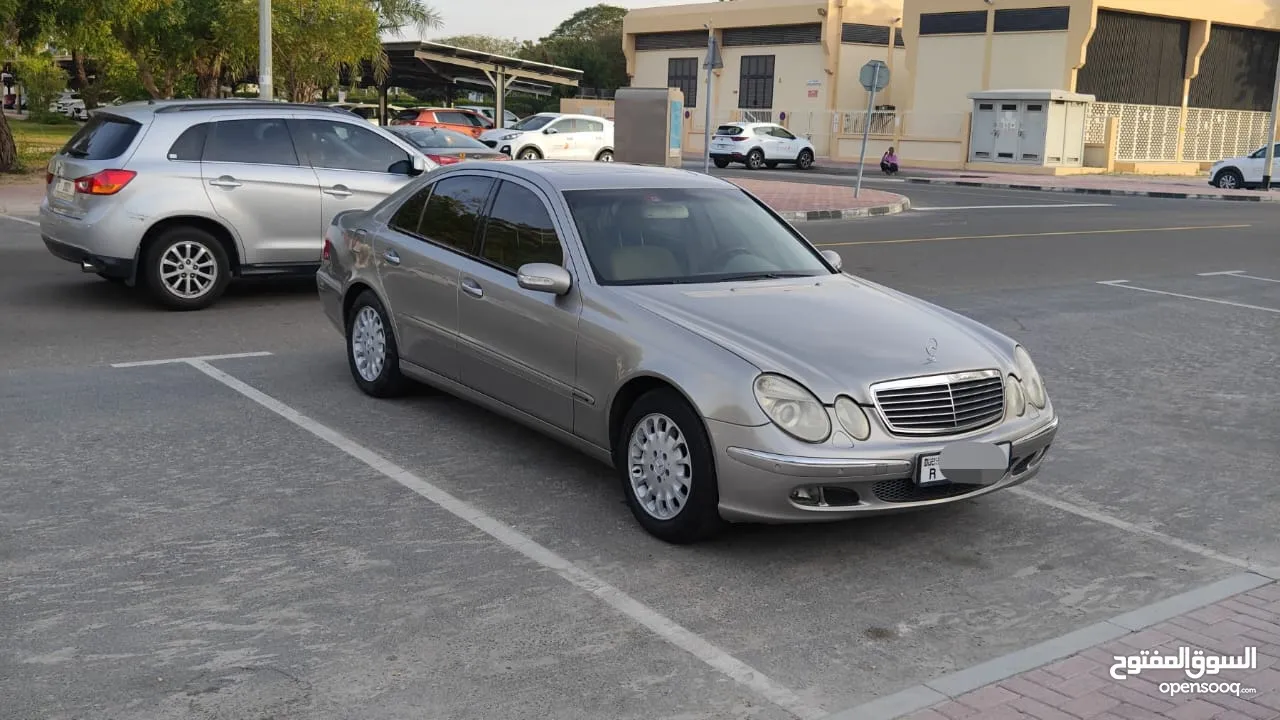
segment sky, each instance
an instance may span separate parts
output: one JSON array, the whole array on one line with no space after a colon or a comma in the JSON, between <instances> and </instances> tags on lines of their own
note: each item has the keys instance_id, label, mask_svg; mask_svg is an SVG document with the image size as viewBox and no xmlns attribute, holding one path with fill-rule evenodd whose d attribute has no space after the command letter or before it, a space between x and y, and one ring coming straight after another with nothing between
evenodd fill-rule
<instances>
[{"instance_id":1,"label":"sky","mask_svg":"<svg viewBox=\"0 0 1280 720\"><path fill-rule=\"evenodd\" d=\"M423 38L481 34L524 40L535 40L550 33L561 22L579 10L596 4L602 0L427 0L443 16L444 26ZM609 4L631 9L667 5L687 4L699 0L603 0Z\"/></svg>"}]
</instances>

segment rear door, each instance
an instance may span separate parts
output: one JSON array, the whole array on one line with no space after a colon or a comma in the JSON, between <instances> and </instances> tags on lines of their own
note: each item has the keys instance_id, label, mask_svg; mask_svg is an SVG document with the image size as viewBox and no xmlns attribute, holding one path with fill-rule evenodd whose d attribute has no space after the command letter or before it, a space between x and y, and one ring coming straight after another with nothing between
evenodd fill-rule
<instances>
[{"instance_id":1,"label":"rear door","mask_svg":"<svg viewBox=\"0 0 1280 720\"><path fill-rule=\"evenodd\" d=\"M82 218L95 202L111 202L112 198L105 198L76 192L76 180L90 176L105 170L123 168L131 147L142 129L142 125L131 119L100 111L75 133L58 154L50 160L48 170L53 176L47 185L46 195L50 209L60 214L78 218Z\"/></svg>"},{"instance_id":2,"label":"rear door","mask_svg":"<svg viewBox=\"0 0 1280 720\"><path fill-rule=\"evenodd\" d=\"M201 170L207 194L216 213L234 228L244 244L245 263L255 265L309 264L318 262L322 246L322 197L316 172L300 158L285 116L256 117L222 117L211 125L204 147Z\"/></svg>"},{"instance_id":3,"label":"rear door","mask_svg":"<svg viewBox=\"0 0 1280 720\"><path fill-rule=\"evenodd\" d=\"M336 119L291 119L290 125L304 161L310 164L317 178L321 195L321 211L315 231L319 238L336 213L349 209L369 209L407 183L411 178L412 159L408 152L369 127L360 123Z\"/></svg>"},{"instance_id":4,"label":"rear door","mask_svg":"<svg viewBox=\"0 0 1280 720\"><path fill-rule=\"evenodd\" d=\"M478 137L485 129L478 124L473 124L469 117L469 114L459 111L447 111L441 110L434 113L436 123L453 130L471 135L473 137Z\"/></svg>"}]
</instances>

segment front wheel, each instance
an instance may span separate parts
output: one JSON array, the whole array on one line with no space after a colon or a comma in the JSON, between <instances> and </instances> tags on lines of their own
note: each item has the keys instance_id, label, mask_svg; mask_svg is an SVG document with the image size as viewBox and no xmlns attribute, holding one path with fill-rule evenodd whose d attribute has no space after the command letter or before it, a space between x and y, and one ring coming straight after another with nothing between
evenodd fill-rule
<instances>
[{"instance_id":1,"label":"front wheel","mask_svg":"<svg viewBox=\"0 0 1280 720\"><path fill-rule=\"evenodd\" d=\"M812 167L814 163L814 156L811 150L806 149L801 151L797 159L797 166L799 169L806 170Z\"/></svg>"},{"instance_id":2,"label":"front wheel","mask_svg":"<svg viewBox=\"0 0 1280 720\"><path fill-rule=\"evenodd\" d=\"M202 229L191 227L175 227L164 232L157 242L150 246L144 260L147 285L156 300L169 309L183 311L204 309L212 305L224 292L230 280L230 264L224 247L213 235Z\"/></svg>"},{"instance_id":3,"label":"front wheel","mask_svg":"<svg viewBox=\"0 0 1280 720\"><path fill-rule=\"evenodd\" d=\"M1233 168L1228 168L1219 172L1214 182L1215 186L1224 189L1235 189L1243 187L1243 177L1239 171Z\"/></svg>"},{"instance_id":4,"label":"front wheel","mask_svg":"<svg viewBox=\"0 0 1280 720\"><path fill-rule=\"evenodd\" d=\"M401 373L399 366L398 345L386 311L376 295L366 289L358 296L347 317L347 351L350 369L357 386L368 395L379 398L390 398L405 394L408 388L408 381Z\"/></svg>"},{"instance_id":5,"label":"front wheel","mask_svg":"<svg viewBox=\"0 0 1280 720\"><path fill-rule=\"evenodd\" d=\"M684 398L672 390L660 389L644 394L628 411L615 446L615 461L628 505L640 525L653 536L672 544L687 544L710 538L723 527L718 510L718 486L710 441L700 418Z\"/></svg>"},{"instance_id":6,"label":"front wheel","mask_svg":"<svg viewBox=\"0 0 1280 720\"><path fill-rule=\"evenodd\" d=\"M602 162L614 162L614 156L613 151L605 149L607 150L603 150L597 155L596 160Z\"/></svg>"},{"instance_id":7,"label":"front wheel","mask_svg":"<svg viewBox=\"0 0 1280 720\"><path fill-rule=\"evenodd\" d=\"M535 148L531 147L520 151L517 157L522 160L537 160L542 158L541 153Z\"/></svg>"}]
</instances>

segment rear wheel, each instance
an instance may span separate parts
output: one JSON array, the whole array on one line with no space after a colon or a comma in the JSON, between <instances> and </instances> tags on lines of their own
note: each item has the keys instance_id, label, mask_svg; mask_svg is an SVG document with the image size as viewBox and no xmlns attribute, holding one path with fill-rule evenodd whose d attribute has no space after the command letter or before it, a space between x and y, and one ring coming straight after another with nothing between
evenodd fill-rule
<instances>
[{"instance_id":1,"label":"rear wheel","mask_svg":"<svg viewBox=\"0 0 1280 720\"><path fill-rule=\"evenodd\" d=\"M615 462L628 505L638 522L647 532L664 541L677 544L688 544L711 537L724 526L718 511L718 487L710 441L699 416L682 396L670 389L658 389L641 396L628 411L614 449Z\"/></svg>"},{"instance_id":2,"label":"rear wheel","mask_svg":"<svg viewBox=\"0 0 1280 720\"><path fill-rule=\"evenodd\" d=\"M765 163L765 158L763 152L757 148L748 153L746 160L746 167L752 170L759 170Z\"/></svg>"},{"instance_id":3,"label":"rear wheel","mask_svg":"<svg viewBox=\"0 0 1280 720\"><path fill-rule=\"evenodd\" d=\"M223 294L230 279L230 264L222 244L209 232L195 227L176 227L165 231L157 241L149 247L145 260L145 275L150 292L163 305L169 309L183 311L204 309L212 305Z\"/></svg>"},{"instance_id":4,"label":"rear wheel","mask_svg":"<svg viewBox=\"0 0 1280 720\"><path fill-rule=\"evenodd\" d=\"M729 159L721 158L714 158L713 162L717 168L726 168L730 163Z\"/></svg>"},{"instance_id":5,"label":"rear wheel","mask_svg":"<svg viewBox=\"0 0 1280 720\"><path fill-rule=\"evenodd\" d=\"M1242 174L1234 168L1228 168L1219 172L1214 181L1215 186L1225 189L1235 189L1243 187L1244 181Z\"/></svg>"},{"instance_id":6,"label":"rear wheel","mask_svg":"<svg viewBox=\"0 0 1280 720\"><path fill-rule=\"evenodd\" d=\"M347 352L351 373L358 387L365 393L373 397L386 398L401 396L407 392L410 384L400 371L397 342L386 311L376 295L366 289L359 295L349 311L346 321Z\"/></svg>"}]
</instances>

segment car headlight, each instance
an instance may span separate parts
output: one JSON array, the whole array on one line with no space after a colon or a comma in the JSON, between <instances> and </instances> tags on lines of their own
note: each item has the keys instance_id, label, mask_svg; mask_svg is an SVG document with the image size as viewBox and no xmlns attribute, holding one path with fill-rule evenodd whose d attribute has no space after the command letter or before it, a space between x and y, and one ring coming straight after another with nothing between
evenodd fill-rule
<instances>
[{"instance_id":1,"label":"car headlight","mask_svg":"<svg viewBox=\"0 0 1280 720\"><path fill-rule=\"evenodd\" d=\"M518 133L510 133L503 135L500 139L503 141L507 141L515 139L521 135Z\"/></svg>"},{"instance_id":2,"label":"car headlight","mask_svg":"<svg viewBox=\"0 0 1280 720\"><path fill-rule=\"evenodd\" d=\"M1044 408L1046 404L1046 394L1043 382L1035 366L1026 350L1019 345L1015 350L1014 355L1017 372L1026 392L1028 402L1038 408Z\"/></svg>"},{"instance_id":3,"label":"car headlight","mask_svg":"<svg viewBox=\"0 0 1280 720\"><path fill-rule=\"evenodd\" d=\"M818 443L827 439L831 431L830 419L823 405L813 394L797 382L778 375L765 374L758 377L753 386L754 394L761 408L773 423L785 432L805 442Z\"/></svg>"},{"instance_id":4,"label":"car headlight","mask_svg":"<svg viewBox=\"0 0 1280 720\"><path fill-rule=\"evenodd\" d=\"M1005 394L1006 415L1013 417L1020 417L1025 414L1026 406L1026 401L1021 382L1013 375L1009 375L1006 379L1004 396Z\"/></svg>"},{"instance_id":5,"label":"car headlight","mask_svg":"<svg viewBox=\"0 0 1280 720\"><path fill-rule=\"evenodd\" d=\"M848 433L856 440L863 441L869 438L871 430L870 422L863 408L850 398L846 396L839 396L835 404L835 412L837 420L844 431Z\"/></svg>"}]
</instances>

